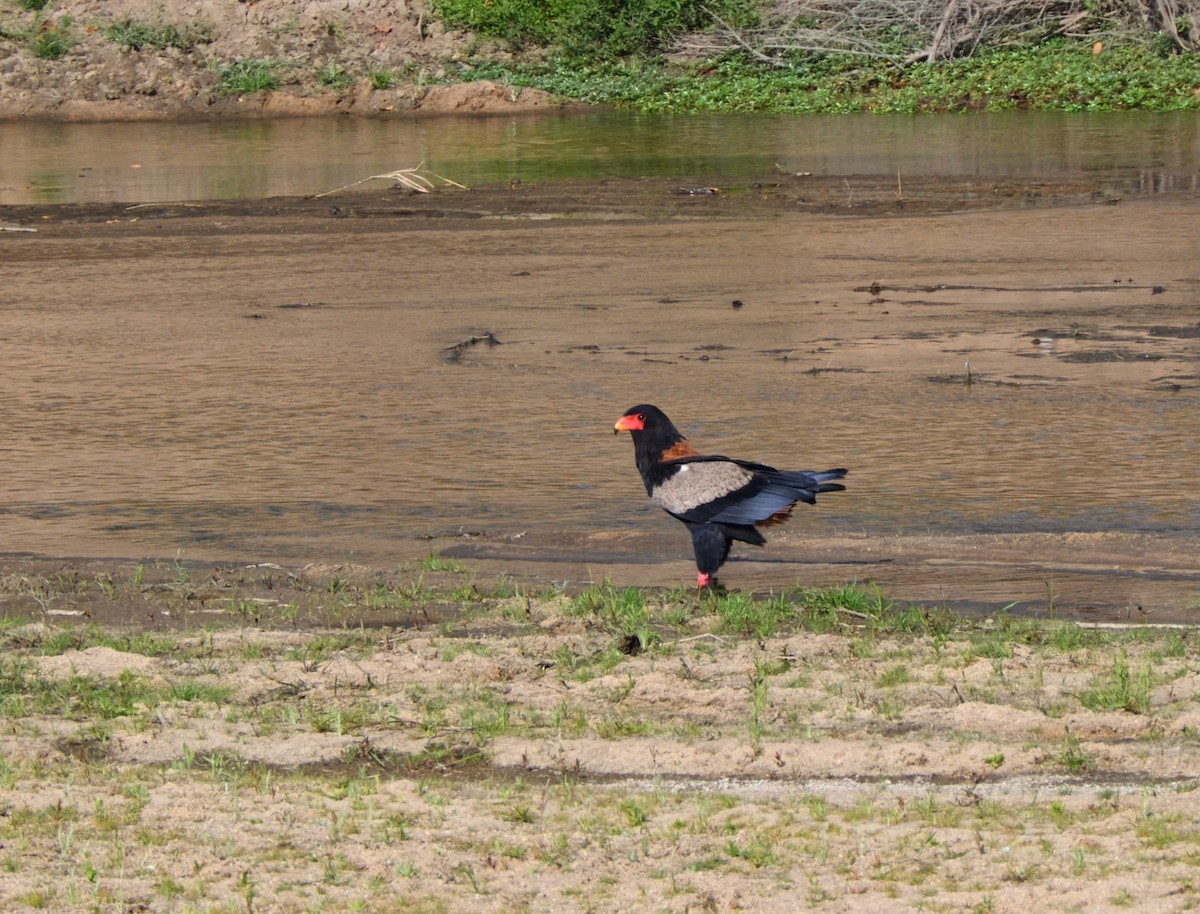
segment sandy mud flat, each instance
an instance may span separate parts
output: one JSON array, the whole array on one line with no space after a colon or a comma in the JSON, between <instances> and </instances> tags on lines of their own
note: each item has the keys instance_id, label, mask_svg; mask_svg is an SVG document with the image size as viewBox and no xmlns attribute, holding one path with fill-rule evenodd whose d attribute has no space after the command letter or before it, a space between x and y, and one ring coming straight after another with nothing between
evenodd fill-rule
<instances>
[{"instance_id":1,"label":"sandy mud flat","mask_svg":"<svg viewBox=\"0 0 1200 914\"><path fill-rule=\"evenodd\" d=\"M0 905L4 910L550 912L1193 910L1199 903L1200 823L1195 816L1200 728L1194 463L1197 271L1194 197L1118 201L1101 187L914 183L766 178L706 195L678 182L607 182L410 197L392 191L310 200L0 210L8 398L0 571ZM750 457L786 453L798 434L779 406L800 400L822 420L801 449L816 462L848 454L854 487L725 568L732 593L716 600L673 588L692 578L683 534L643 507L626 442L612 440L611 421L651 385L682 401L700 373L747 421L693 418L696 434ZM526 449L512 429L540 417L564 430L548 457ZM581 474L548 486L543 459ZM962 620L944 609L959 604L990 613Z\"/></svg>"}]
</instances>

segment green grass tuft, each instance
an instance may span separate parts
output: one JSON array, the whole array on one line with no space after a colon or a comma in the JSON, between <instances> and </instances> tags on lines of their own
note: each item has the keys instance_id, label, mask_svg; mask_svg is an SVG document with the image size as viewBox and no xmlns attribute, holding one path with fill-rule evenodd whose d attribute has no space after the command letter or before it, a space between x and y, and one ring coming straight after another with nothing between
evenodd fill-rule
<instances>
[{"instance_id":1,"label":"green grass tuft","mask_svg":"<svg viewBox=\"0 0 1200 914\"><path fill-rule=\"evenodd\" d=\"M379 90L385 90L391 88L397 83L398 79L397 75L394 71L388 70L370 69L367 73L367 77L372 89Z\"/></svg>"},{"instance_id":2,"label":"green grass tuft","mask_svg":"<svg viewBox=\"0 0 1200 914\"><path fill-rule=\"evenodd\" d=\"M222 64L217 67L218 83L218 90L221 94L232 95L247 95L262 91L271 91L277 89L280 84L279 70L285 65L278 61L263 59L247 59Z\"/></svg>"},{"instance_id":3,"label":"green grass tuft","mask_svg":"<svg viewBox=\"0 0 1200 914\"><path fill-rule=\"evenodd\" d=\"M427 557L421 561L419 570L429 572L446 572L461 573L466 571L465 565L459 560L440 556L431 551ZM322 85L345 85L349 83L336 82L326 83L322 77ZM349 76L349 81L353 83L353 78Z\"/></svg>"},{"instance_id":4,"label":"green grass tuft","mask_svg":"<svg viewBox=\"0 0 1200 914\"><path fill-rule=\"evenodd\" d=\"M336 63L330 62L318 70L318 82L324 87L338 89L346 88L354 84L355 80L354 76Z\"/></svg>"},{"instance_id":5,"label":"green grass tuft","mask_svg":"<svg viewBox=\"0 0 1200 914\"><path fill-rule=\"evenodd\" d=\"M616 633L639 637L645 647L649 640L648 626L650 619L650 611L644 591L637 587L616 588L610 581L597 585L593 585L578 595L567 607L567 613L571 615L596 618Z\"/></svg>"},{"instance_id":6,"label":"green grass tuft","mask_svg":"<svg viewBox=\"0 0 1200 914\"><path fill-rule=\"evenodd\" d=\"M1091 711L1121 710L1144 715L1149 710L1152 685L1152 675L1148 665L1141 666L1136 673L1131 673L1127 655L1123 652L1115 660L1110 674L1092 683L1090 687L1079 695L1080 703Z\"/></svg>"},{"instance_id":7,"label":"green grass tuft","mask_svg":"<svg viewBox=\"0 0 1200 914\"><path fill-rule=\"evenodd\" d=\"M196 45L213 42L215 35L214 27L209 23L202 22L180 25L151 20L138 20L127 18L112 22L101 29L104 36L122 47L136 51L145 48L161 49L172 48L190 52Z\"/></svg>"},{"instance_id":8,"label":"green grass tuft","mask_svg":"<svg viewBox=\"0 0 1200 914\"><path fill-rule=\"evenodd\" d=\"M63 16L57 23L52 24L39 18L27 35L27 42L30 52L38 59L55 60L65 56L78 40L71 31L72 21L69 16Z\"/></svg>"}]
</instances>

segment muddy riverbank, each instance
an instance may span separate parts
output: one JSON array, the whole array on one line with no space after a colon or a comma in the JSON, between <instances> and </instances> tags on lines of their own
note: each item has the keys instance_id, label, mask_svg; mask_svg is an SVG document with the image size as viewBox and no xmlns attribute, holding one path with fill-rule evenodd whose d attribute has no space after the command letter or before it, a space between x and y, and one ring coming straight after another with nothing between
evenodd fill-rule
<instances>
[{"instance_id":1,"label":"muddy riverbank","mask_svg":"<svg viewBox=\"0 0 1200 914\"><path fill-rule=\"evenodd\" d=\"M6 554L293 563L344 560L381 568L437 550L530 580L674 585L690 578L686 536L644 500L625 441L611 438L611 421L632 402L659 401L701 447L783 465L851 467L851 486L775 532L767 550L737 549L725 576L732 587L766 591L803 582L880 581L894 599L938 600L969 609L1051 607L1091 618L1189 619L1197 603L1198 429L1196 197L1184 193L1122 199L1103 185L765 176L716 188L685 180L621 180L448 189L427 195L367 188L316 199L2 208L6 411L0 421L6 447L0 532Z\"/></svg>"}]
</instances>

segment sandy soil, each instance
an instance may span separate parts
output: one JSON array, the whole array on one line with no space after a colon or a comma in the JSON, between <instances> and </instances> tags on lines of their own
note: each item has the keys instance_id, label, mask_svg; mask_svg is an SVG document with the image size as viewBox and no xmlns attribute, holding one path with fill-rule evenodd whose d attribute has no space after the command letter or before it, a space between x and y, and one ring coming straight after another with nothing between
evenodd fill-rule
<instances>
[{"instance_id":1,"label":"sandy soil","mask_svg":"<svg viewBox=\"0 0 1200 914\"><path fill-rule=\"evenodd\" d=\"M1030 636L986 626L915 637L875 633L860 615L844 614L821 632L786 624L769 637L747 637L694 597L650 594L650 629L632 640L602 598L590 604L554 592L524 593L456 567L408 567L388 575L348 566L240 567L27 562L0 577L2 735L0 739L0 905L6 910L97 911L840 911L1193 910L1200 900L1195 874L1200 832L1195 813L1200 684L1194 632L1142 630L1133 638L1051 625ZM123 610L135 628L80 625L104 606Z\"/></svg>"},{"instance_id":2,"label":"sandy soil","mask_svg":"<svg viewBox=\"0 0 1200 914\"><path fill-rule=\"evenodd\" d=\"M445 31L422 0L260 0L247 3L181 0L153 3L142 0L57 0L40 15L11 6L0 13L0 120L31 117L61 120L138 120L168 118L228 118L349 113L383 116L416 111L428 113L486 113L559 107L546 93L490 84L438 85L469 51L502 58L506 52L485 46L468 34ZM104 35L104 26L129 20L153 25L208 26L211 38L189 50L145 48L125 51ZM237 60L281 61L279 89L241 97L218 92L217 66ZM25 36L40 29L61 27L66 20L75 44L58 60L37 59L30 51ZM348 86L322 86L318 72L332 66L354 76ZM367 77L374 70L394 73L394 86L374 90Z\"/></svg>"}]
</instances>

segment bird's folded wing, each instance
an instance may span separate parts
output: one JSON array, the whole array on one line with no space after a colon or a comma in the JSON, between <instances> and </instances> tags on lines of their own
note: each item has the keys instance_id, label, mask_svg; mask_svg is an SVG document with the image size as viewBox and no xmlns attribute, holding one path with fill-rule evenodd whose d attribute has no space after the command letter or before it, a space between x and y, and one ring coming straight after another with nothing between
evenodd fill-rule
<instances>
[{"instance_id":1,"label":"bird's folded wing","mask_svg":"<svg viewBox=\"0 0 1200 914\"><path fill-rule=\"evenodd\" d=\"M682 520L698 523L709 522L746 525L758 522L787 507L796 500L796 496L773 490L765 476L737 462L723 458L703 457L667 462L675 471L653 489L652 498L656 504Z\"/></svg>"},{"instance_id":2,"label":"bird's folded wing","mask_svg":"<svg viewBox=\"0 0 1200 914\"><path fill-rule=\"evenodd\" d=\"M742 489L753 482L755 473L731 460L707 458L698 459L689 457L661 463L661 470L665 472L651 492L652 500L666 511L681 517Z\"/></svg>"},{"instance_id":3,"label":"bird's folded wing","mask_svg":"<svg viewBox=\"0 0 1200 914\"><path fill-rule=\"evenodd\" d=\"M761 523L787 510L798 501L814 503L817 492L841 489L842 485L832 484L826 480L840 477L845 472L813 473L806 471L778 471L769 466L714 456L702 456L666 462L663 467L676 467L675 472L656 487L652 495L654 502L681 520L696 523L719 523L735 525L751 525Z\"/></svg>"}]
</instances>

